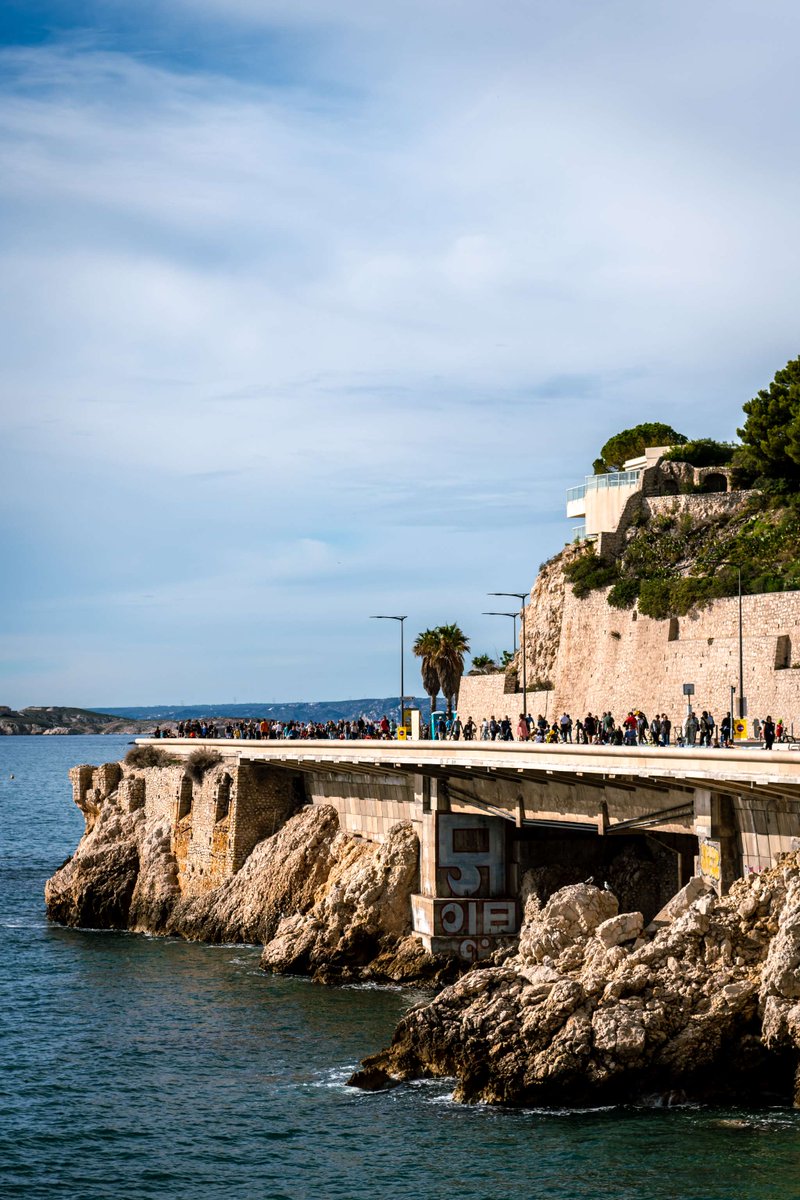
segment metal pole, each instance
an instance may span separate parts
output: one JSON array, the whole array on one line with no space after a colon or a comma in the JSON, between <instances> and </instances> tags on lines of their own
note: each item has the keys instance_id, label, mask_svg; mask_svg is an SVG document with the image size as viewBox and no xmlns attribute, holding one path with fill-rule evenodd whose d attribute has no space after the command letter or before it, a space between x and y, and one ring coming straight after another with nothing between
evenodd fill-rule
<instances>
[{"instance_id":1,"label":"metal pole","mask_svg":"<svg viewBox=\"0 0 800 1200\"><path fill-rule=\"evenodd\" d=\"M400 716L399 725L404 725L404 702L405 698L404 689L404 623L405 617L400 619L400 702Z\"/></svg>"},{"instance_id":2,"label":"metal pole","mask_svg":"<svg viewBox=\"0 0 800 1200\"><path fill-rule=\"evenodd\" d=\"M484 611L481 615L496 615L510 617L513 623L513 630L512 653L516 651L516 623L519 616L517 612L512 613L491 611L490 612Z\"/></svg>"},{"instance_id":3,"label":"metal pole","mask_svg":"<svg viewBox=\"0 0 800 1200\"><path fill-rule=\"evenodd\" d=\"M526 716L527 714L527 679L525 645L525 600L528 593L488 593L489 595L498 596L506 596L519 599L522 611L521 615L522 623L522 636L521 641L523 685L523 703Z\"/></svg>"},{"instance_id":4,"label":"metal pole","mask_svg":"<svg viewBox=\"0 0 800 1200\"><path fill-rule=\"evenodd\" d=\"M403 725L404 693L404 622L408 615L399 616L391 615L374 615L369 619L388 619L400 622L400 700L400 709L398 726Z\"/></svg>"},{"instance_id":5,"label":"metal pole","mask_svg":"<svg viewBox=\"0 0 800 1200\"><path fill-rule=\"evenodd\" d=\"M523 714L526 719L528 714L527 697L527 678L526 655L526 620L525 618L526 608L524 600L522 605L521 628L522 671L523 677Z\"/></svg>"},{"instance_id":6,"label":"metal pole","mask_svg":"<svg viewBox=\"0 0 800 1200\"><path fill-rule=\"evenodd\" d=\"M741 567L738 570L738 626L739 648L739 697L738 701L739 709L739 719L745 718L745 700L743 682L743 633Z\"/></svg>"}]
</instances>

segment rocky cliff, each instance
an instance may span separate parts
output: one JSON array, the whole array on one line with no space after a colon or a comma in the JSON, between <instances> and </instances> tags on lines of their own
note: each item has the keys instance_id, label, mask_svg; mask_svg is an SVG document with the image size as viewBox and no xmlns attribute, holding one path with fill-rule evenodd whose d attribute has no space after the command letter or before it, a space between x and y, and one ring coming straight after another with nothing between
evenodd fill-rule
<instances>
[{"instance_id":1,"label":"rocky cliff","mask_svg":"<svg viewBox=\"0 0 800 1200\"><path fill-rule=\"evenodd\" d=\"M324 981L436 979L456 973L451 963L432 959L411 936L410 894L418 887L418 840L409 822L397 824L382 845L341 832L336 809L327 805L304 807L274 834L258 843L239 871L202 895L185 895L169 820L147 816L135 775L123 775L115 763L103 769L111 781L106 788L78 792L87 827L75 853L46 884L45 897L49 919L68 925L175 935L195 940L264 944L263 966L272 972L305 973Z\"/></svg>"},{"instance_id":2,"label":"rocky cliff","mask_svg":"<svg viewBox=\"0 0 800 1200\"><path fill-rule=\"evenodd\" d=\"M791 854L772 870L739 881L721 901L696 879L673 900L649 932L643 932L641 913L618 913L614 895L586 884L563 888L542 907L533 894L528 898L518 948L503 961L470 971L430 1002L412 1011L401 1021L389 1049L368 1059L350 1082L371 1088L429 1075L455 1077L457 1099L527 1105L619 1103L650 1097L712 1101L740 1099L800 1104L800 854Z\"/></svg>"}]
</instances>

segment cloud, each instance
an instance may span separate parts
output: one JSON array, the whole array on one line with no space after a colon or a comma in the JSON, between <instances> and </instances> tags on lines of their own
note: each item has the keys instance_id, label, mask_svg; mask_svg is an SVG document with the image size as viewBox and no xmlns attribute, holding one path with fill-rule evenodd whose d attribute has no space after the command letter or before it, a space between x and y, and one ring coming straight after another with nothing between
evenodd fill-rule
<instances>
[{"instance_id":1,"label":"cloud","mask_svg":"<svg viewBox=\"0 0 800 1200\"><path fill-rule=\"evenodd\" d=\"M3 50L0 98L0 306L7 511L0 518L14 572L3 620L22 635L60 610L60 636L87 647L93 621L140 682L150 661L154 699L162 699L196 612L205 642L224 623L231 653L191 679L210 699L215 681L247 673L248 634L268 603L271 651L284 662L280 629L303 640L305 696L347 681L368 691L375 631L363 631L359 611L406 597L424 624L458 610L480 638L496 637L479 598L502 574L525 586L567 532L560 518L563 489L580 478L609 434L643 419L666 419L689 434L731 437L743 402L797 351L799 170L791 153L798 87L790 55L798 20L793 6L768 1L755 22L750 6L597 4L373 3L186 0L139 6L136 24L85 27L58 41ZM75 700L93 700L92 682L67 644L61 686L75 679ZM18 702L50 702L41 674L29 693L20 672ZM281 666L295 694L298 673Z\"/></svg>"}]
</instances>

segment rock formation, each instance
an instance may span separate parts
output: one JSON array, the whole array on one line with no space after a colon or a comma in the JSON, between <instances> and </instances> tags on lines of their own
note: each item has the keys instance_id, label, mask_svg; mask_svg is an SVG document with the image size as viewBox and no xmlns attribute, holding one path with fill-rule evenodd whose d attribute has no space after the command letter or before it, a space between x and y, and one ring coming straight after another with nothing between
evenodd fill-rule
<instances>
[{"instance_id":1,"label":"rock formation","mask_svg":"<svg viewBox=\"0 0 800 1200\"><path fill-rule=\"evenodd\" d=\"M418 841L410 823L398 823L381 845L341 832L336 810L330 805L306 806L273 835L259 842L238 872L202 894L184 894L171 826L166 819L146 818L139 779L114 763L105 765L103 786L79 794L87 828L75 854L46 884L45 895L48 917L63 924L175 935L195 940L264 944L264 968L277 973L307 973L324 981L373 979L387 981L453 978L456 965L429 957L411 934L410 896L418 884Z\"/></svg>"},{"instance_id":2,"label":"rock formation","mask_svg":"<svg viewBox=\"0 0 800 1200\"><path fill-rule=\"evenodd\" d=\"M643 935L641 913L618 913L614 895L588 885L574 885L556 892L543 907L533 893L528 899L517 950L489 966L472 969L428 1003L413 1010L401 1021L389 1049L368 1059L350 1082L366 1088L424 1076L454 1076L457 1099L493 1103L574 1105L625 1102L656 1095L705 1100L757 1099L800 1103L800 1078L794 1078L800 1058L800 854L791 854L772 870L738 881L723 900L695 880L676 896Z\"/></svg>"}]
</instances>

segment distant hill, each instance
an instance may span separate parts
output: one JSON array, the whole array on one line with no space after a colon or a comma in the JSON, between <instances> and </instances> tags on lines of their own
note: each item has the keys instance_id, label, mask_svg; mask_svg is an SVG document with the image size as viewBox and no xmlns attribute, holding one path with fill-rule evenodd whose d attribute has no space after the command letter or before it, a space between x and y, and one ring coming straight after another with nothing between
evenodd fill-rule
<instances>
[{"instance_id":1,"label":"distant hill","mask_svg":"<svg viewBox=\"0 0 800 1200\"><path fill-rule=\"evenodd\" d=\"M379 719L385 714L396 717L399 701L397 697L332 701L230 704L207 704L183 706L104 707L103 713L130 720L163 723L205 717L217 720L227 718L238 720L249 718L322 722L330 720L352 720L362 716L368 719ZM406 703L421 709L424 721L428 719L430 711L430 700L406 697Z\"/></svg>"},{"instance_id":2,"label":"distant hill","mask_svg":"<svg viewBox=\"0 0 800 1200\"><path fill-rule=\"evenodd\" d=\"M28 707L18 711L5 706L0 706L0 735L31 735L106 734L119 733L141 734L153 729L154 721L146 719L142 720L89 710L69 707Z\"/></svg>"}]
</instances>

